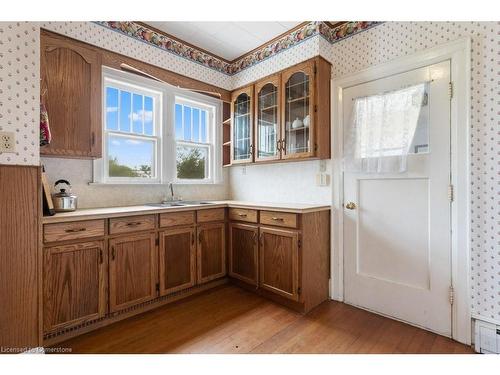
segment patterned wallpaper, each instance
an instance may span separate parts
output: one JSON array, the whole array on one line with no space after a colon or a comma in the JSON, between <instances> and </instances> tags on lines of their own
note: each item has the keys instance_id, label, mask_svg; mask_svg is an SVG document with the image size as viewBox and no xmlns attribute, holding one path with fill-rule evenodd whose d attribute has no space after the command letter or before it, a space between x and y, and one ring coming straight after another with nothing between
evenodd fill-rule
<instances>
[{"instance_id":1,"label":"patterned wallpaper","mask_svg":"<svg viewBox=\"0 0 500 375\"><path fill-rule=\"evenodd\" d=\"M29 22L0 22L0 131L15 132L15 153L0 153L0 164L39 165L39 54L39 35L37 23Z\"/></svg>"},{"instance_id":2,"label":"patterned wallpaper","mask_svg":"<svg viewBox=\"0 0 500 375\"><path fill-rule=\"evenodd\" d=\"M319 53L332 63L332 76L336 77L465 36L470 36L472 40L472 70L471 89L472 101L471 154L472 165L471 182L472 308L474 314L500 321L500 259L498 193L499 167L499 117L500 111L498 70L500 22L387 22L331 43L322 36L314 36L287 50L231 76L207 68L92 23L80 22L51 22L41 24L46 28L189 76L230 89L252 81L313 56ZM38 24L32 23L1 22L0 27L0 129L16 132L17 144L17 154L0 154L0 163L35 165L39 163L38 149L39 83L39 41ZM248 167L253 178L259 178L262 173L272 173L276 179L285 178L277 165L269 168ZM245 184L238 184L238 188L230 186L232 196L238 198L247 191ZM312 177L303 187L305 196L316 188ZM297 163L285 172L300 175L304 165ZM231 180L238 172L240 180L245 178L238 167L230 170ZM272 186L266 186L266 190L259 193L264 197L272 193ZM253 190L252 194L257 200L259 192ZM312 162L308 167L319 168Z\"/></svg>"},{"instance_id":3,"label":"patterned wallpaper","mask_svg":"<svg viewBox=\"0 0 500 375\"><path fill-rule=\"evenodd\" d=\"M232 89L232 80L228 75L189 60L175 54L169 53L149 43L144 43L144 41L119 33L99 24L90 22L42 22L41 27L60 34L68 36L111 51L125 55L177 73L227 89Z\"/></svg>"},{"instance_id":4,"label":"patterned wallpaper","mask_svg":"<svg viewBox=\"0 0 500 375\"><path fill-rule=\"evenodd\" d=\"M388 22L360 34L334 44L326 51L332 64L332 77L337 77L405 55L466 36L470 36L472 40L471 113L471 230L471 265L472 309L474 313L500 322L500 237L499 228L500 214L498 205L499 189L499 168L500 158L498 153L500 121L499 80L499 48L500 22Z\"/></svg>"}]
</instances>

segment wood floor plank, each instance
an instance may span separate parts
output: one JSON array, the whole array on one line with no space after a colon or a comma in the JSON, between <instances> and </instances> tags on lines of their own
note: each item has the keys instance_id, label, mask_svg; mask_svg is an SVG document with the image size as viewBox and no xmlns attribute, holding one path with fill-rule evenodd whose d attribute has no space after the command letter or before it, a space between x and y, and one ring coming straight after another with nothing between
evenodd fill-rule
<instances>
[{"instance_id":1,"label":"wood floor plank","mask_svg":"<svg viewBox=\"0 0 500 375\"><path fill-rule=\"evenodd\" d=\"M473 353L471 348L436 334L335 301L325 302L306 315L302 315L252 293L231 285L225 285L205 293L162 307L72 339L57 345L72 349L72 353L458 353Z\"/></svg>"}]
</instances>

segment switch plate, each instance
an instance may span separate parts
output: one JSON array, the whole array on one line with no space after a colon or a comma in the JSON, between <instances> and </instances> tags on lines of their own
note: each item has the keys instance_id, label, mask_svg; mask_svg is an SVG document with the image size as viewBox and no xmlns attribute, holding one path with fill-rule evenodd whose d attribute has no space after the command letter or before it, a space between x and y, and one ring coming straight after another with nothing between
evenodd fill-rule
<instances>
[{"instance_id":1,"label":"switch plate","mask_svg":"<svg viewBox=\"0 0 500 375\"><path fill-rule=\"evenodd\" d=\"M316 185L319 186L327 186L329 185L330 175L326 173L317 173L316 176Z\"/></svg>"},{"instance_id":2,"label":"switch plate","mask_svg":"<svg viewBox=\"0 0 500 375\"><path fill-rule=\"evenodd\" d=\"M0 152L13 153L15 152L15 136L14 132L6 132L2 131L1 133L0 131Z\"/></svg>"}]
</instances>

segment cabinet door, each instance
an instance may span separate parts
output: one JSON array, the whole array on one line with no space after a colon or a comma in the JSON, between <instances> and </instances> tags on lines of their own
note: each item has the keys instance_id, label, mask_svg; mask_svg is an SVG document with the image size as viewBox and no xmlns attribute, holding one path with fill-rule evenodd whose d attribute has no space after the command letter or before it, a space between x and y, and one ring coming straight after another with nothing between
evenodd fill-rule
<instances>
[{"instance_id":1,"label":"cabinet door","mask_svg":"<svg viewBox=\"0 0 500 375\"><path fill-rule=\"evenodd\" d=\"M226 272L225 241L225 223L218 223L214 224L203 224L198 227L197 267L197 282L202 283L210 281L217 278L225 276Z\"/></svg>"},{"instance_id":2,"label":"cabinet door","mask_svg":"<svg viewBox=\"0 0 500 375\"><path fill-rule=\"evenodd\" d=\"M146 233L131 236L115 238L109 240L110 255L109 272L109 285L110 311L113 312L150 300L156 297L156 281L157 283L155 234Z\"/></svg>"},{"instance_id":3,"label":"cabinet door","mask_svg":"<svg viewBox=\"0 0 500 375\"><path fill-rule=\"evenodd\" d=\"M229 228L229 274L233 277L237 278L243 281L256 286L258 285L258 227L253 225L230 223Z\"/></svg>"},{"instance_id":4,"label":"cabinet door","mask_svg":"<svg viewBox=\"0 0 500 375\"><path fill-rule=\"evenodd\" d=\"M196 235L194 226L189 228L172 229L160 232L159 263L160 295L166 295L173 292L194 286L196 282L196 250L195 237Z\"/></svg>"},{"instance_id":5,"label":"cabinet door","mask_svg":"<svg viewBox=\"0 0 500 375\"><path fill-rule=\"evenodd\" d=\"M280 113L279 108L280 98L279 91L280 93L279 75L274 75L260 82L255 85L256 104L255 109L255 152L255 162L279 159L281 155L280 124Z\"/></svg>"},{"instance_id":6,"label":"cabinet door","mask_svg":"<svg viewBox=\"0 0 500 375\"><path fill-rule=\"evenodd\" d=\"M298 233L294 231L275 229L264 227L260 227L260 267L259 269L260 287L290 299L295 300L299 299L298 247Z\"/></svg>"},{"instance_id":7,"label":"cabinet door","mask_svg":"<svg viewBox=\"0 0 500 375\"><path fill-rule=\"evenodd\" d=\"M106 312L105 267L107 259L102 241L87 242L53 247L43 249L43 316L45 333L103 317Z\"/></svg>"},{"instance_id":8,"label":"cabinet door","mask_svg":"<svg viewBox=\"0 0 500 375\"><path fill-rule=\"evenodd\" d=\"M41 155L66 156L85 158L96 158L101 157L101 60L99 52L83 47L81 43L43 31L41 31L41 85L42 101L46 106L49 117L52 139L49 145L41 147L40 151Z\"/></svg>"},{"instance_id":9,"label":"cabinet door","mask_svg":"<svg viewBox=\"0 0 500 375\"><path fill-rule=\"evenodd\" d=\"M231 145L232 149L231 156L231 160L233 164L253 162L253 86L236 91L232 97L232 119L233 117L232 128Z\"/></svg>"},{"instance_id":10,"label":"cabinet door","mask_svg":"<svg viewBox=\"0 0 500 375\"><path fill-rule=\"evenodd\" d=\"M315 61L308 61L290 68L285 71L282 76L282 88L283 92L282 101L282 139L281 143L283 159L301 158L314 156L314 147L315 143L314 134L315 121L314 110L315 101L314 88L315 74L314 76Z\"/></svg>"}]
</instances>

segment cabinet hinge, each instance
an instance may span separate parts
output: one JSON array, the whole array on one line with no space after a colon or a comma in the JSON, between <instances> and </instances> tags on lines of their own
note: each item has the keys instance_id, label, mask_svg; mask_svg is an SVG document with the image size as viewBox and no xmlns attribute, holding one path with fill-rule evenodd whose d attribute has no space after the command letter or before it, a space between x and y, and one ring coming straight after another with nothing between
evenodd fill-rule
<instances>
[{"instance_id":1,"label":"cabinet hinge","mask_svg":"<svg viewBox=\"0 0 500 375\"><path fill-rule=\"evenodd\" d=\"M156 283L155 287L157 292L160 292L160 284L158 283Z\"/></svg>"},{"instance_id":2,"label":"cabinet hinge","mask_svg":"<svg viewBox=\"0 0 500 375\"><path fill-rule=\"evenodd\" d=\"M454 287L451 285L449 288L449 301L450 305L453 305L454 303Z\"/></svg>"},{"instance_id":3,"label":"cabinet hinge","mask_svg":"<svg viewBox=\"0 0 500 375\"><path fill-rule=\"evenodd\" d=\"M301 294L301 287L298 287L297 290L297 294Z\"/></svg>"},{"instance_id":4,"label":"cabinet hinge","mask_svg":"<svg viewBox=\"0 0 500 375\"><path fill-rule=\"evenodd\" d=\"M450 184L448 187L448 198L450 202L453 202L454 200L454 185Z\"/></svg>"},{"instance_id":5,"label":"cabinet hinge","mask_svg":"<svg viewBox=\"0 0 500 375\"><path fill-rule=\"evenodd\" d=\"M317 112L317 105L314 105L314 112Z\"/></svg>"},{"instance_id":6,"label":"cabinet hinge","mask_svg":"<svg viewBox=\"0 0 500 375\"><path fill-rule=\"evenodd\" d=\"M454 91L453 82L450 81L449 84L449 98L452 99L453 97Z\"/></svg>"},{"instance_id":7,"label":"cabinet hinge","mask_svg":"<svg viewBox=\"0 0 500 375\"><path fill-rule=\"evenodd\" d=\"M298 247L301 248L302 244L301 240L299 238L298 243Z\"/></svg>"},{"instance_id":8,"label":"cabinet hinge","mask_svg":"<svg viewBox=\"0 0 500 375\"><path fill-rule=\"evenodd\" d=\"M158 246L159 246L159 238L156 238L155 241L155 245Z\"/></svg>"},{"instance_id":9,"label":"cabinet hinge","mask_svg":"<svg viewBox=\"0 0 500 375\"><path fill-rule=\"evenodd\" d=\"M314 68L313 72L314 70L314 74L317 74L317 67L315 63Z\"/></svg>"}]
</instances>

